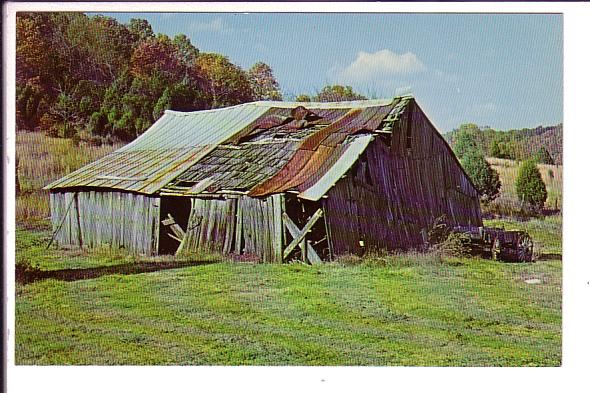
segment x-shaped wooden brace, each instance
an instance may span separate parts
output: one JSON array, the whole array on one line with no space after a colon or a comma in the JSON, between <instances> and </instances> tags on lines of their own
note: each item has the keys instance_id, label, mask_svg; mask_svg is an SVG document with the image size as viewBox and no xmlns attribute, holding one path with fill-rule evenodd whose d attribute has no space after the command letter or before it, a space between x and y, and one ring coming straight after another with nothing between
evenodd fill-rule
<instances>
[{"instance_id":1,"label":"x-shaped wooden brace","mask_svg":"<svg viewBox=\"0 0 590 393\"><path fill-rule=\"evenodd\" d=\"M314 263L321 262L321 259L316 252L308 242L306 242L305 237L315 223L322 217L323 213L321 209L318 209L308 221L302 229L299 229L286 213L283 213L283 222L293 238L291 242L285 249L283 253L283 259L285 260L298 245L302 251L303 259L309 259L310 262Z\"/></svg>"}]
</instances>

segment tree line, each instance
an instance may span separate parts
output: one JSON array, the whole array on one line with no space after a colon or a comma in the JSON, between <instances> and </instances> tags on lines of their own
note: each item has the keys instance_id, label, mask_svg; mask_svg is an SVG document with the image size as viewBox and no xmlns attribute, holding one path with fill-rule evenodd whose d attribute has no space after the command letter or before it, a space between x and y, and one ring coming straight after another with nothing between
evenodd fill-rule
<instances>
[{"instance_id":1,"label":"tree line","mask_svg":"<svg viewBox=\"0 0 590 393\"><path fill-rule=\"evenodd\" d=\"M459 151L469 148L470 142L478 147L485 156L522 161L533 158L540 163L562 165L562 138L563 128L562 124L551 126L503 131L495 130L488 127L480 127L474 124L465 124L444 135L448 142Z\"/></svg>"},{"instance_id":2,"label":"tree line","mask_svg":"<svg viewBox=\"0 0 590 393\"><path fill-rule=\"evenodd\" d=\"M129 141L141 134L168 109L190 111L224 107L259 100L283 100L282 92L270 66L259 61L246 71L221 54L200 52L184 33L171 37L164 34L155 34L149 22L143 19L131 19L127 24L119 23L116 19L100 15L88 16L82 13L61 13L18 13L16 23L16 122L18 130L41 130L53 136L94 141L98 143L111 140ZM364 98L348 86L328 85L314 96L301 95L296 98L301 101L333 101Z\"/></svg>"},{"instance_id":3,"label":"tree line","mask_svg":"<svg viewBox=\"0 0 590 393\"><path fill-rule=\"evenodd\" d=\"M193 110L216 108L256 100L282 100L280 89L271 69L266 63L258 62L245 72L225 56L215 53L201 53L183 33L171 38L163 34L155 34L147 20L133 18L125 25L114 19L100 15L90 17L81 13L18 13L16 27L17 34L16 61L17 66L16 87L17 129L33 130L39 128L55 136L68 137L83 135L106 138L114 138L126 141L138 136L168 109Z\"/></svg>"},{"instance_id":4,"label":"tree line","mask_svg":"<svg viewBox=\"0 0 590 393\"><path fill-rule=\"evenodd\" d=\"M498 157L494 152L499 140L493 138L489 150L477 137L482 134L481 130L475 131L473 125L468 124L460 127L453 136L451 145L466 172L469 176L480 195L480 199L485 206L497 198L500 194L502 184L498 173L485 158L487 156L502 158L515 158L511 156ZM520 165L517 175L515 186L517 195L524 207L534 211L541 211L547 198L547 191L537 164L554 164L553 159L545 147L541 146L533 155L527 157Z\"/></svg>"}]
</instances>

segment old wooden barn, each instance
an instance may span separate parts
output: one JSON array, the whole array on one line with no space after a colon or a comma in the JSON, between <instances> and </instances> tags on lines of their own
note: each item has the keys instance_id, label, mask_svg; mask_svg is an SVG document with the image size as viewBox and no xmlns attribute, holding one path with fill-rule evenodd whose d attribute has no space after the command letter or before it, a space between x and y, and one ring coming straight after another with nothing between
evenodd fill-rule
<instances>
[{"instance_id":1,"label":"old wooden barn","mask_svg":"<svg viewBox=\"0 0 590 393\"><path fill-rule=\"evenodd\" d=\"M226 108L193 112L168 111L142 135L130 144L48 185L54 234L57 244L90 247L104 244L142 254L188 253L202 249L278 262L295 257L316 261L348 253L360 254L371 249L391 250L419 246L423 240L421 233L436 217L445 216L451 225L482 225L478 193L447 144L411 96L390 99L332 103L255 102Z\"/></svg>"}]
</instances>

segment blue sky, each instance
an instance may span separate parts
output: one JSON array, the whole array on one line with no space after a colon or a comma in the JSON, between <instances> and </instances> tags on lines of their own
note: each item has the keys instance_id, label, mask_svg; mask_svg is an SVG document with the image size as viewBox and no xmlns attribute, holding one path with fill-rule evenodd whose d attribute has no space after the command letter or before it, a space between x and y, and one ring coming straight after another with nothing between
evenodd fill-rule
<instances>
[{"instance_id":1,"label":"blue sky","mask_svg":"<svg viewBox=\"0 0 590 393\"><path fill-rule=\"evenodd\" d=\"M411 93L439 130L445 132L469 122L498 129L531 127L560 123L563 118L563 17L557 14L300 14L258 13L254 14L226 13L107 13L123 23L134 17L147 19L155 31L172 36L179 33L185 33L200 51L222 53L245 70L259 60L271 65L287 99L299 94L316 92L328 83L346 84L369 97L388 97L399 94Z\"/></svg>"}]
</instances>

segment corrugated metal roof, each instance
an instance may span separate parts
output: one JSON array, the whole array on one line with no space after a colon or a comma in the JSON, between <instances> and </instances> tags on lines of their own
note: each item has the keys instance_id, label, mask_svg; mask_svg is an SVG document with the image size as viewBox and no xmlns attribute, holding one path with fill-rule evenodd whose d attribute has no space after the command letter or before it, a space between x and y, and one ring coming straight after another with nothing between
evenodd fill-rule
<instances>
[{"instance_id":1,"label":"corrugated metal roof","mask_svg":"<svg viewBox=\"0 0 590 393\"><path fill-rule=\"evenodd\" d=\"M209 188L213 187L228 190L241 190L248 191L257 184L271 176L277 171L284 166L297 149L299 142L291 140L284 141L279 140L266 143L253 143L243 144L236 147L230 146L219 146L208 155L179 176L175 180L169 187L187 187L191 184L195 184L206 179L212 179Z\"/></svg>"},{"instance_id":2,"label":"corrugated metal roof","mask_svg":"<svg viewBox=\"0 0 590 393\"><path fill-rule=\"evenodd\" d=\"M336 109L343 108L347 109L356 108L366 108L376 106L383 106L390 105L393 101L395 99L406 97L412 97L408 95L409 96L402 96L394 98L376 99L366 100L350 101L328 102L295 102L273 101L262 101L255 103L259 106L282 108L293 108L297 106L303 106L309 109Z\"/></svg>"},{"instance_id":3,"label":"corrugated metal roof","mask_svg":"<svg viewBox=\"0 0 590 393\"><path fill-rule=\"evenodd\" d=\"M236 106L225 108L192 112L179 112L169 110L143 134L134 141L120 149L120 151L149 150L156 150L176 148L197 147L220 144L255 121L268 111L269 107L249 103Z\"/></svg>"},{"instance_id":4,"label":"corrugated metal roof","mask_svg":"<svg viewBox=\"0 0 590 393\"><path fill-rule=\"evenodd\" d=\"M316 182L327 183L326 176L334 165L343 166L341 159L356 141L349 136L363 130L373 131L388 114L399 110L407 102L398 98L392 99L329 103L257 102L219 109L193 112L168 111L141 136L126 146L48 185L46 189L77 187L99 187L119 189L149 194L172 188L186 194L192 184L206 184L207 188L245 190L255 197L292 189L304 191L313 187ZM309 195L316 195L319 185Z\"/></svg>"},{"instance_id":5,"label":"corrugated metal roof","mask_svg":"<svg viewBox=\"0 0 590 393\"><path fill-rule=\"evenodd\" d=\"M77 187L100 187L113 188L150 194L156 192L228 138L245 128L268 111L270 107L254 103L249 103L232 107L194 112L179 112L167 110L164 115L139 137L134 141L97 161L91 163L68 175L48 185L45 189ZM128 176L128 170L137 171L136 175L144 180L128 181L104 180L105 176Z\"/></svg>"},{"instance_id":6,"label":"corrugated metal roof","mask_svg":"<svg viewBox=\"0 0 590 393\"><path fill-rule=\"evenodd\" d=\"M44 189L51 189L81 187L98 187L118 189L149 194L156 191L171 180L170 176L176 176L210 151L213 147L208 146L194 148L151 150L141 150L128 152L118 150L101 159L91 163L48 185Z\"/></svg>"},{"instance_id":7,"label":"corrugated metal roof","mask_svg":"<svg viewBox=\"0 0 590 393\"><path fill-rule=\"evenodd\" d=\"M326 194L330 188L334 186L337 181L352 167L359 157L365 150L374 137L371 135L364 135L355 138L352 142L347 145L343 153L339 155L338 159L323 175L320 179L313 183L313 185L299 193L299 197L304 199L316 201Z\"/></svg>"},{"instance_id":8,"label":"corrugated metal roof","mask_svg":"<svg viewBox=\"0 0 590 393\"><path fill-rule=\"evenodd\" d=\"M368 132L374 131L388 114L399 104L405 105L405 101L401 102L400 98L388 101L387 105L350 108L345 114L324 128L319 130L303 140L298 150L284 167L274 175L250 190L249 196L263 196L274 193L295 189L301 191L308 188L329 170L336 162L345 149L342 147L347 137L363 131Z\"/></svg>"}]
</instances>

